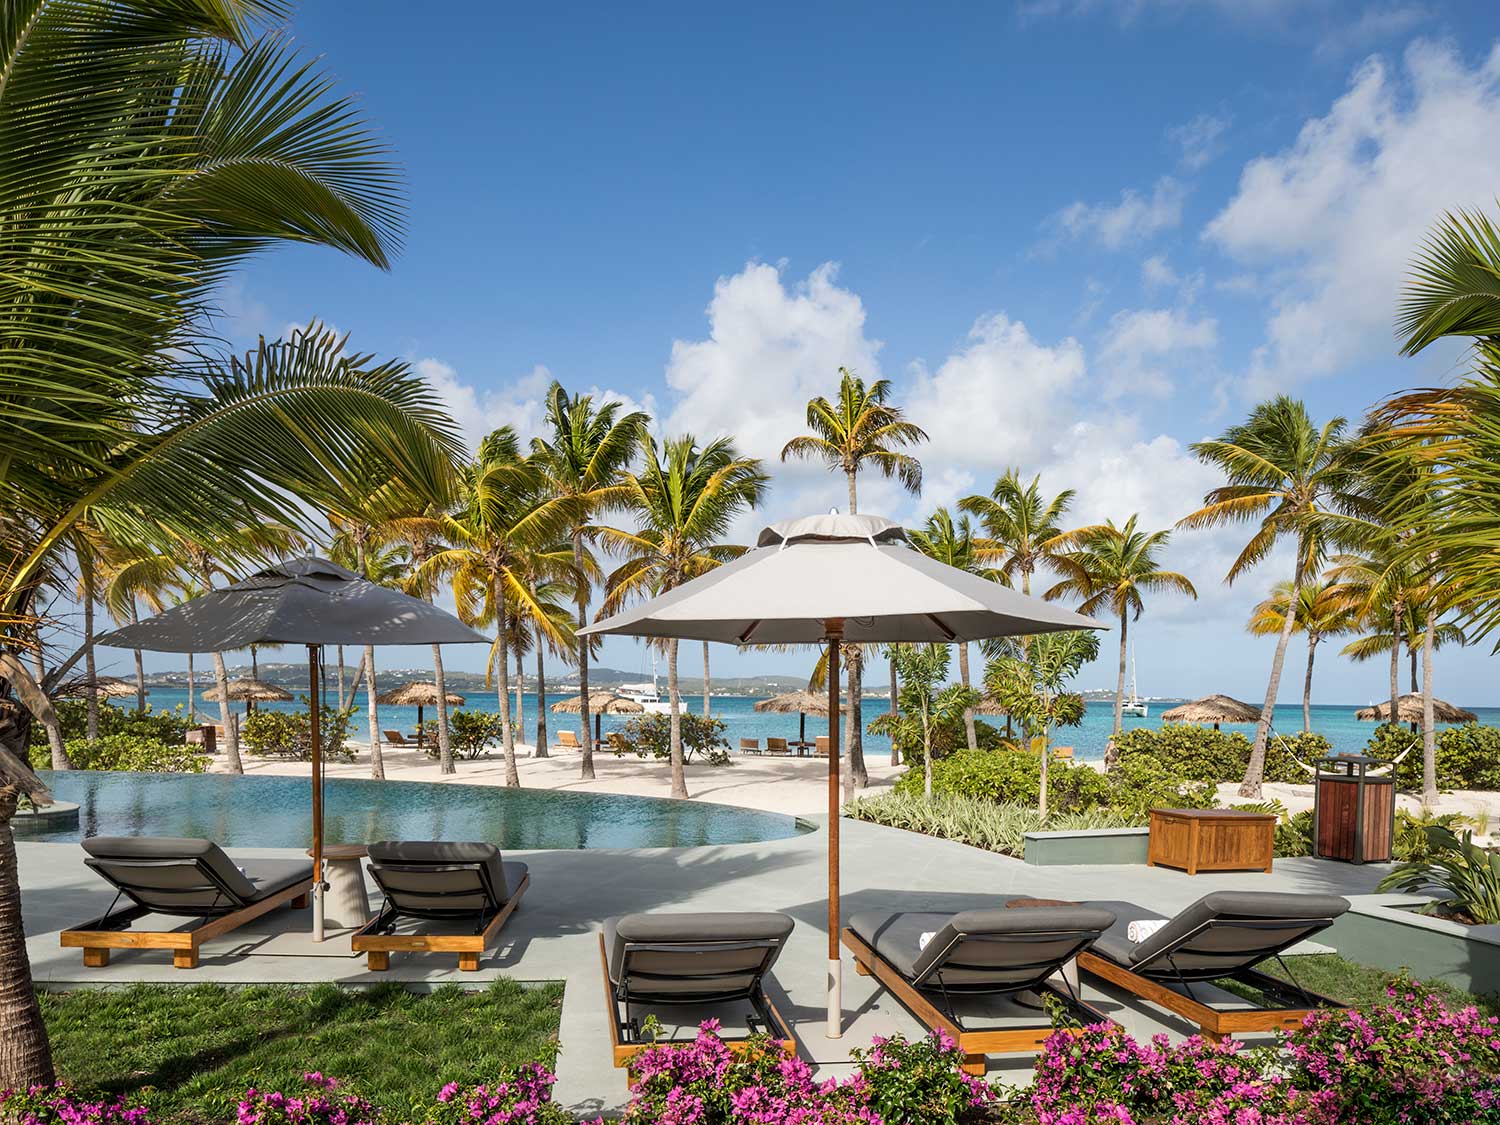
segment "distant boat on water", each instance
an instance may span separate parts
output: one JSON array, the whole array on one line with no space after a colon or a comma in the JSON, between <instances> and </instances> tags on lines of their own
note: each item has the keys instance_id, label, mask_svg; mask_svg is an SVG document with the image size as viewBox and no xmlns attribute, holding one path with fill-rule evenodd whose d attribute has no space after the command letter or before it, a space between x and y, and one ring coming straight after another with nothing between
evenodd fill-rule
<instances>
[{"instance_id":1,"label":"distant boat on water","mask_svg":"<svg viewBox=\"0 0 1500 1125\"><path fill-rule=\"evenodd\" d=\"M1131 688L1129 701L1122 704L1121 714L1144 719L1149 716L1148 704L1139 698L1135 659L1132 648L1131 661Z\"/></svg>"}]
</instances>

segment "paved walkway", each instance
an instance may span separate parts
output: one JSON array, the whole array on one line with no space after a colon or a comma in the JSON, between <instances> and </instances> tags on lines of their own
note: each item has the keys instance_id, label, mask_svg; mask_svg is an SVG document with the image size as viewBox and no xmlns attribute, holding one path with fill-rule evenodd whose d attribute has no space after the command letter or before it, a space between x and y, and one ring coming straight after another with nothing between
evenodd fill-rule
<instances>
[{"instance_id":1,"label":"paved walkway","mask_svg":"<svg viewBox=\"0 0 1500 1125\"><path fill-rule=\"evenodd\" d=\"M611 1067L597 937L602 920L612 915L643 910L784 910L798 926L775 971L774 997L792 1024L804 1057L834 1074L847 1066L850 1046L867 1046L873 1034L918 1033L917 1024L869 979L856 976L845 957L844 1008L847 1027L843 1040L828 1040L823 1033L826 950L826 832L822 829L800 837L761 844L681 849L552 851L513 854L531 865L532 887L478 974L459 974L447 955L396 955L385 978L425 987L450 980L471 985L504 974L524 981L565 980L557 1100L579 1113L605 1112L624 1103L624 1073ZM1187 875L1165 869L1136 866L1038 867L950 842L858 822L843 821L843 914L876 907L956 911L1007 893L1080 900L1127 900L1164 914L1174 912L1211 890L1222 888L1371 893L1385 869L1303 859L1277 861L1275 873ZM85 868L77 845L18 843L29 954L38 983L53 988L128 982L338 982L367 985L373 979L343 940L316 947L306 937L308 912L283 912L207 945L198 971L174 971L165 953L116 952L109 967L84 971L78 950L60 950L55 931L103 912L112 896L105 884ZM1186 1030L1149 1009L1087 984L1086 997L1136 1034ZM1031 1058L992 1060L990 1076L1025 1081ZM297 853L263 849L242 854L286 857Z\"/></svg>"}]
</instances>

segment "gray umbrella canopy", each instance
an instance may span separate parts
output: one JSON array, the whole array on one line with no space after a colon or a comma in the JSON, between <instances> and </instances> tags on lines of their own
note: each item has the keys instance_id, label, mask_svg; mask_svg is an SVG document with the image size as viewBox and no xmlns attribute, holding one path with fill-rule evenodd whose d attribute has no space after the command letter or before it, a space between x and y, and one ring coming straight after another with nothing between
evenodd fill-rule
<instances>
[{"instance_id":1,"label":"gray umbrella canopy","mask_svg":"<svg viewBox=\"0 0 1500 1125\"><path fill-rule=\"evenodd\" d=\"M155 616L101 636L96 642L105 646L172 652L230 651L261 643L374 645L490 642L443 610L411 596L374 583L328 561L311 556L276 563L235 584L209 592Z\"/></svg>"},{"instance_id":2,"label":"gray umbrella canopy","mask_svg":"<svg viewBox=\"0 0 1500 1125\"><path fill-rule=\"evenodd\" d=\"M883 517L833 514L783 521L762 530L755 550L676 589L579 631L580 635L611 634L713 641L736 644L951 642L1104 627L1098 621L930 559L910 547L901 526ZM828 1036L841 1035L841 961L839 945L838 842L840 805L838 789L839 645L829 644L829 803Z\"/></svg>"}]
</instances>

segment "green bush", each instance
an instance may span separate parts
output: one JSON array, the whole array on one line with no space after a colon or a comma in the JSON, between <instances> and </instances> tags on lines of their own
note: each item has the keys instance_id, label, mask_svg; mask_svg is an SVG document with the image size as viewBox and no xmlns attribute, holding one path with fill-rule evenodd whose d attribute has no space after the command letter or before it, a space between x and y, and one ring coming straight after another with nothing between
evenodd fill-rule
<instances>
[{"instance_id":1,"label":"green bush","mask_svg":"<svg viewBox=\"0 0 1500 1125\"><path fill-rule=\"evenodd\" d=\"M1143 823L1150 808L1211 808L1218 804L1216 783L1209 780L1184 779L1178 772L1155 758L1137 752L1121 758L1108 778L1110 789L1109 809Z\"/></svg>"},{"instance_id":2,"label":"green bush","mask_svg":"<svg viewBox=\"0 0 1500 1125\"><path fill-rule=\"evenodd\" d=\"M455 757L462 759L478 759L492 746L499 744L503 738L503 722L498 712L464 709L451 712L449 716L450 747ZM423 721L424 748L429 757L436 759L441 755L438 743L438 722L434 719Z\"/></svg>"},{"instance_id":3,"label":"green bush","mask_svg":"<svg viewBox=\"0 0 1500 1125\"><path fill-rule=\"evenodd\" d=\"M1399 866L1380 882L1379 890L1440 896L1421 910L1430 914L1452 914L1476 924L1500 924L1500 855L1475 844L1470 830L1457 834L1435 823L1424 828L1427 841L1422 855Z\"/></svg>"},{"instance_id":4,"label":"green bush","mask_svg":"<svg viewBox=\"0 0 1500 1125\"><path fill-rule=\"evenodd\" d=\"M1437 813L1425 808L1415 813L1402 809L1396 809L1393 838L1393 858L1400 863L1425 859L1431 856L1432 836L1427 830L1433 827L1441 828L1453 834L1470 825L1470 819L1459 813Z\"/></svg>"},{"instance_id":5,"label":"green bush","mask_svg":"<svg viewBox=\"0 0 1500 1125\"><path fill-rule=\"evenodd\" d=\"M890 713L886 710L879 715L866 726L869 733L890 736L902 763L908 766L921 767L924 758L922 745L905 724L896 725L894 731ZM932 730L934 763L944 760L954 754L967 751L967 735L962 719L952 722L937 722ZM1001 730L983 720L975 718L976 744L978 750L996 750L1016 747L1015 743L1005 737Z\"/></svg>"},{"instance_id":6,"label":"green bush","mask_svg":"<svg viewBox=\"0 0 1500 1125\"><path fill-rule=\"evenodd\" d=\"M1013 749L969 751L964 747L933 763L933 795L954 796L985 800L996 803L1035 806L1040 802L1040 758L1035 754ZM1103 775L1086 765L1069 765L1055 760L1049 769L1049 807L1060 812L1093 809L1108 802L1110 787ZM894 785L897 792L920 796L925 789L921 765L909 768Z\"/></svg>"},{"instance_id":7,"label":"green bush","mask_svg":"<svg viewBox=\"0 0 1500 1125\"><path fill-rule=\"evenodd\" d=\"M1273 734L1268 741L1264 766L1264 781L1309 784L1314 777L1299 761L1310 766L1330 753L1332 746L1326 737L1316 732L1297 732L1289 735ZM1243 768L1235 777L1222 780L1239 780L1243 775Z\"/></svg>"},{"instance_id":8,"label":"green bush","mask_svg":"<svg viewBox=\"0 0 1500 1125\"><path fill-rule=\"evenodd\" d=\"M144 712L114 706L101 699L99 707L98 728L100 736L123 735L144 738L168 745L181 745L185 743L187 731L195 727L186 716L182 705L166 710L153 710L149 705ZM84 700L61 700L53 704L65 742L86 737L87 725L86 721L87 705ZM32 745L48 745L45 729L38 723L31 723L30 740Z\"/></svg>"},{"instance_id":9,"label":"green bush","mask_svg":"<svg viewBox=\"0 0 1500 1125\"><path fill-rule=\"evenodd\" d=\"M1313 811L1309 809L1293 814L1287 815L1284 810L1275 831L1274 852L1275 857L1297 857L1313 855Z\"/></svg>"},{"instance_id":10,"label":"green bush","mask_svg":"<svg viewBox=\"0 0 1500 1125\"><path fill-rule=\"evenodd\" d=\"M1436 739L1436 763L1437 783L1440 789L1500 790L1500 729L1472 722L1439 730ZM1396 784L1402 791L1419 791L1422 784L1422 762L1421 735L1406 727L1384 724L1379 727L1366 746L1366 754L1385 760L1393 760L1411 748L1395 769Z\"/></svg>"},{"instance_id":11,"label":"green bush","mask_svg":"<svg viewBox=\"0 0 1500 1125\"><path fill-rule=\"evenodd\" d=\"M1182 723L1165 723L1160 728L1140 727L1126 730L1114 739L1121 764L1128 758L1147 758L1160 764L1171 774L1185 782L1217 782L1241 779L1250 753L1251 744L1243 733L1217 731L1205 726Z\"/></svg>"},{"instance_id":12,"label":"green bush","mask_svg":"<svg viewBox=\"0 0 1500 1125\"><path fill-rule=\"evenodd\" d=\"M91 742L82 738L69 739L64 746L74 769L87 770L202 773L208 768L210 758L183 744L171 744L134 734L109 734ZM50 751L47 745L32 745L28 750L33 768L50 769Z\"/></svg>"},{"instance_id":13,"label":"green bush","mask_svg":"<svg viewBox=\"0 0 1500 1125\"><path fill-rule=\"evenodd\" d=\"M679 715L684 761L690 761L695 754L701 754L711 766L730 765L725 721L685 711ZM644 714L632 718L624 725L623 748L616 753L632 751L642 758L649 756L667 760L670 756L670 716L666 714Z\"/></svg>"},{"instance_id":14,"label":"green bush","mask_svg":"<svg viewBox=\"0 0 1500 1125\"><path fill-rule=\"evenodd\" d=\"M1019 857L1024 853L1024 834L1042 829L1065 831L1139 826L1145 822L1110 810L1096 809L1084 812L1054 814L1042 819L1035 807L994 802L986 799L953 795L935 796L929 802L920 794L893 792L852 802L844 812L854 818L952 840L983 849Z\"/></svg>"},{"instance_id":15,"label":"green bush","mask_svg":"<svg viewBox=\"0 0 1500 1125\"><path fill-rule=\"evenodd\" d=\"M242 725L240 737L249 752L258 756L281 757L298 761L308 761L311 757L311 720L308 696L302 696L303 709L295 712L260 709L251 714ZM330 706L321 706L320 711L320 741L324 760L353 762L356 752L346 744L354 708L341 710Z\"/></svg>"}]
</instances>

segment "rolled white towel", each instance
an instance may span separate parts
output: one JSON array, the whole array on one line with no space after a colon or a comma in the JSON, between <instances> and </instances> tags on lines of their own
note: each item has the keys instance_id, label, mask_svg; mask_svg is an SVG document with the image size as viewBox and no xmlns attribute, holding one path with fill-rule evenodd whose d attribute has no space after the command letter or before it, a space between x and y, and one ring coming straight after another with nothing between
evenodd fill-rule
<instances>
[{"instance_id":1,"label":"rolled white towel","mask_svg":"<svg viewBox=\"0 0 1500 1125\"><path fill-rule=\"evenodd\" d=\"M1164 919L1154 919L1150 920L1134 920L1129 923L1127 929L1127 937L1133 943L1143 942L1167 924L1168 920Z\"/></svg>"},{"instance_id":2,"label":"rolled white towel","mask_svg":"<svg viewBox=\"0 0 1500 1125\"><path fill-rule=\"evenodd\" d=\"M923 950L936 935L937 931L922 932L919 936L919 950Z\"/></svg>"}]
</instances>

